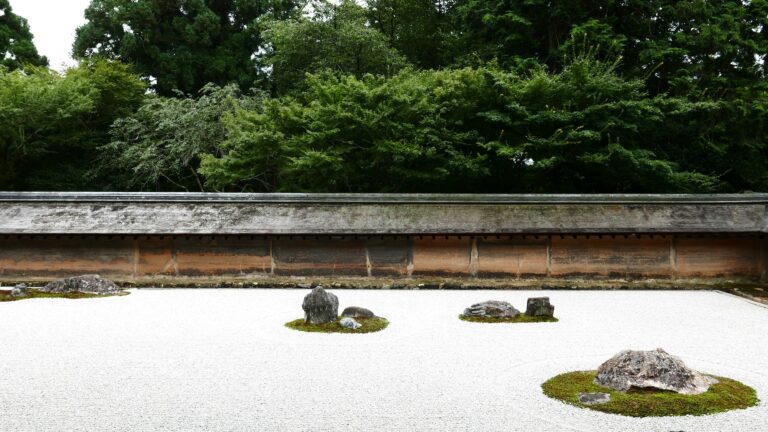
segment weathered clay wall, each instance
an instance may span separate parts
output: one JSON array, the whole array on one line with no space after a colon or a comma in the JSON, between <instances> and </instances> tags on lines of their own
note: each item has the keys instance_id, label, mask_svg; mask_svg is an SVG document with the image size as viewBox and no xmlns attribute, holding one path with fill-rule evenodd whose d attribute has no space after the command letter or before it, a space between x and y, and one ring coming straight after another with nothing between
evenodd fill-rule
<instances>
[{"instance_id":1,"label":"weathered clay wall","mask_svg":"<svg viewBox=\"0 0 768 432\"><path fill-rule=\"evenodd\" d=\"M133 236L101 235L7 235L0 237L0 281L94 273L125 281L156 276L335 276L384 277L435 276L526 279L545 278L638 278L671 279L736 277L760 280L766 271L766 241L757 235L730 236L665 235L415 236L187 236L151 235Z\"/></svg>"},{"instance_id":2,"label":"weathered clay wall","mask_svg":"<svg viewBox=\"0 0 768 432\"><path fill-rule=\"evenodd\" d=\"M766 239L768 235L768 194L690 195L452 195L338 194L39 193L0 192L0 282L32 278L48 278L92 272L127 282L157 278L229 278L309 276L387 278L429 277L514 280L535 279L641 279L672 280L726 278L762 279L766 272Z\"/></svg>"}]
</instances>

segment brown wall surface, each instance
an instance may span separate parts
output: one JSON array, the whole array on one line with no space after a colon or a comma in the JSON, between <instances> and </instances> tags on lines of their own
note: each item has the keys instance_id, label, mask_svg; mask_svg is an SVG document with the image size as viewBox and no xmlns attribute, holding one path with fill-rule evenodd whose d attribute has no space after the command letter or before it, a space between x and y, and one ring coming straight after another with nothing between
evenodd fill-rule
<instances>
[{"instance_id":1,"label":"brown wall surface","mask_svg":"<svg viewBox=\"0 0 768 432\"><path fill-rule=\"evenodd\" d=\"M766 270L766 240L756 236L739 237L651 235L497 236L237 236L199 236L8 235L0 237L0 276L4 281L28 277L53 278L88 273L95 273L122 280L160 276L210 277L215 276L342 276L377 277L440 276L494 278L612 278L653 279L742 277L756 279L763 277Z\"/></svg>"},{"instance_id":2,"label":"brown wall surface","mask_svg":"<svg viewBox=\"0 0 768 432\"><path fill-rule=\"evenodd\" d=\"M647 236L640 238L633 236L594 236L586 237L582 236L570 237L552 237L551 276L640 277L671 277L673 272L671 265L671 238L665 238L658 236L651 238Z\"/></svg>"},{"instance_id":3,"label":"brown wall surface","mask_svg":"<svg viewBox=\"0 0 768 432\"><path fill-rule=\"evenodd\" d=\"M545 238L537 239L527 239L488 236L477 238L478 277L543 277L549 274L549 262L548 258L549 240Z\"/></svg>"}]
</instances>

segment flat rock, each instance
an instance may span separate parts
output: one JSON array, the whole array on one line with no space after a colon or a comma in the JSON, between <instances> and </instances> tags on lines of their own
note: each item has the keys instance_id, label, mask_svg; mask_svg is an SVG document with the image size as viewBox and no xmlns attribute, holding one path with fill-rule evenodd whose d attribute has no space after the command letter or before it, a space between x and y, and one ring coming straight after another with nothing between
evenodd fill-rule
<instances>
[{"instance_id":1,"label":"flat rock","mask_svg":"<svg viewBox=\"0 0 768 432\"><path fill-rule=\"evenodd\" d=\"M371 318L376 317L374 313L368 309L360 307L352 306L344 309L341 316L345 317L356 318Z\"/></svg>"},{"instance_id":2,"label":"flat rock","mask_svg":"<svg viewBox=\"0 0 768 432\"><path fill-rule=\"evenodd\" d=\"M345 328L347 328L355 330L363 326L361 324L352 318L346 317L340 321L340 325Z\"/></svg>"},{"instance_id":3,"label":"flat rock","mask_svg":"<svg viewBox=\"0 0 768 432\"><path fill-rule=\"evenodd\" d=\"M549 297L535 297L533 298L529 298L527 301L526 315L530 316L539 317L554 317L554 305L551 305L550 302Z\"/></svg>"},{"instance_id":4,"label":"flat rock","mask_svg":"<svg viewBox=\"0 0 768 432\"><path fill-rule=\"evenodd\" d=\"M51 282L39 290L42 292L55 293L66 293L77 292L93 294L112 294L121 290L110 280L102 278L98 275L84 275L61 279Z\"/></svg>"},{"instance_id":5,"label":"flat rock","mask_svg":"<svg viewBox=\"0 0 768 432\"><path fill-rule=\"evenodd\" d=\"M516 318L520 313L520 311L514 308L509 302L490 300L475 304L465 309L463 315L469 317L480 317L503 318Z\"/></svg>"},{"instance_id":6,"label":"flat rock","mask_svg":"<svg viewBox=\"0 0 768 432\"><path fill-rule=\"evenodd\" d=\"M611 398L609 393L579 393L578 398L579 402L585 405L594 405L603 404L609 402Z\"/></svg>"},{"instance_id":7,"label":"flat rock","mask_svg":"<svg viewBox=\"0 0 768 432\"><path fill-rule=\"evenodd\" d=\"M338 318L338 308L339 302L337 296L329 292L326 292L322 286L317 286L305 297L302 304L302 308L305 313L305 323L310 324L322 324L334 321Z\"/></svg>"},{"instance_id":8,"label":"flat rock","mask_svg":"<svg viewBox=\"0 0 768 432\"><path fill-rule=\"evenodd\" d=\"M717 381L687 367L682 360L669 354L659 347L658 349L650 351L640 351L626 350L619 353L601 365L598 369L595 384L621 391L626 391L632 388L653 388L661 390L673 391L682 394L700 394L706 392L711 384Z\"/></svg>"}]
</instances>

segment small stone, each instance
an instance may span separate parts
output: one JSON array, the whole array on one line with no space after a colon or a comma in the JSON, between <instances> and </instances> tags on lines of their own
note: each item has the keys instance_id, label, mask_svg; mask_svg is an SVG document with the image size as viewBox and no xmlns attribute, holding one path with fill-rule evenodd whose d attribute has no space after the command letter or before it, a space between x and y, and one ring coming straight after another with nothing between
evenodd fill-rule
<instances>
[{"instance_id":1,"label":"small stone","mask_svg":"<svg viewBox=\"0 0 768 432\"><path fill-rule=\"evenodd\" d=\"M490 300L475 304L465 309L463 315L469 317L480 317L503 318L515 318L521 313L510 304L509 302Z\"/></svg>"},{"instance_id":2,"label":"small stone","mask_svg":"<svg viewBox=\"0 0 768 432\"><path fill-rule=\"evenodd\" d=\"M361 324L352 318L346 317L340 321L340 325L345 328L347 328L355 330L363 326Z\"/></svg>"},{"instance_id":3,"label":"small stone","mask_svg":"<svg viewBox=\"0 0 768 432\"><path fill-rule=\"evenodd\" d=\"M56 293L66 293L77 292L93 294L110 294L118 292L120 289L110 280L102 278L98 275L91 274L61 279L52 282L40 289L41 292Z\"/></svg>"},{"instance_id":4,"label":"small stone","mask_svg":"<svg viewBox=\"0 0 768 432\"><path fill-rule=\"evenodd\" d=\"M29 291L28 287L24 284L17 284L11 291L11 296L16 298L28 296L29 292Z\"/></svg>"},{"instance_id":5,"label":"small stone","mask_svg":"<svg viewBox=\"0 0 768 432\"><path fill-rule=\"evenodd\" d=\"M534 298L529 298L527 301L526 315L536 317L554 317L554 306L550 304L549 297L536 297Z\"/></svg>"},{"instance_id":6,"label":"small stone","mask_svg":"<svg viewBox=\"0 0 768 432\"><path fill-rule=\"evenodd\" d=\"M603 404L609 402L611 398L609 393L579 393L578 398L579 402L585 405L594 405Z\"/></svg>"},{"instance_id":7,"label":"small stone","mask_svg":"<svg viewBox=\"0 0 768 432\"><path fill-rule=\"evenodd\" d=\"M621 391L626 391L632 388L654 388L660 390L672 391L682 394L694 395L704 393L715 380L689 368L677 357L671 355L660 348L652 351L637 351L627 350L619 353L601 365L598 369L595 384Z\"/></svg>"},{"instance_id":8,"label":"small stone","mask_svg":"<svg viewBox=\"0 0 768 432\"><path fill-rule=\"evenodd\" d=\"M322 324L334 321L338 318L338 299L336 295L325 291L322 286L317 286L303 299L302 308L305 313L305 323L310 324Z\"/></svg>"},{"instance_id":9,"label":"small stone","mask_svg":"<svg viewBox=\"0 0 768 432\"><path fill-rule=\"evenodd\" d=\"M375 317L374 313L368 309L360 307L352 306L344 309L341 316L345 317L356 318L371 318Z\"/></svg>"}]
</instances>

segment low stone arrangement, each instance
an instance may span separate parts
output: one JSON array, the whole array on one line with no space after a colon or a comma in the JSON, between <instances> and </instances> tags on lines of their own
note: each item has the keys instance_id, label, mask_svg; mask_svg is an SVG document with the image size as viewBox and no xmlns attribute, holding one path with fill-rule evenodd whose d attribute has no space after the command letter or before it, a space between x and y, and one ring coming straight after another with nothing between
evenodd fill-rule
<instances>
[{"instance_id":1,"label":"low stone arrangement","mask_svg":"<svg viewBox=\"0 0 768 432\"><path fill-rule=\"evenodd\" d=\"M71 293L76 292L101 295L108 294L115 294L121 290L115 283L110 280L102 278L98 275L90 274L56 280L49 283L40 289L41 292L54 293Z\"/></svg>"},{"instance_id":2,"label":"low stone arrangement","mask_svg":"<svg viewBox=\"0 0 768 432\"><path fill-rule=\"evenodd\" d=\"M470 307L466 308L459 318L465 321L476 322L498 323L539 322L554 322L559 321L554 316L554 307L550 302L548 297L528 298L527 307L524 315L511 304L505 301L491 300L471 305Z\"/></svg>"},{"instance_id":3,"label":"low stone arrangement","mask_svg":"<svg viewBox=\"0 0 768 432\"><path fill-rule=\"evenodd\" d=\"M758 403L755 390L737 381L726 378L709 376L688 368L680 358L671 355L661 348L651 351L622 351L600 365L597 371L580 371L561 374L545 382L542 387L547 396L581 407L611 413L638 417L659 416L696 415L709 414L750 407Z\"/></svg>"},{"instance_id":4,"label":"low stone arrangement","mask_svg":"<svg viewBox=\"0 0 768 432\"><path fill-rule=\"evenodd\" d=\"M302 303L302 308L304 312L304 318L285 323L287 327L297 330L309 332L340 333L368 333L382 330L387 327L388 321L384 318L376 316L370 309L354 306L345 308L340 317L338 313L339 301L336 295L327 291L321 286L316 286L310 293L306 295Z\"/></svg>"},{"instance_id":5,"label":"low stone arrangement","mask_svg":"<svg viewBox=\"0 0 768 432\"><path fill-rule=\"evenodd\" d=\"M25 284L19 284L8 290L4 290L0 289L0 301L10 301L34 298L65 298L74 299L109 296L128 294L115 285L112 281L102 278L98 275L82 275L53 281L41 288L37 289L31 289Z\"/></svg>"}]
</instances>

